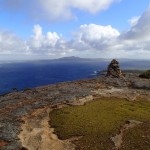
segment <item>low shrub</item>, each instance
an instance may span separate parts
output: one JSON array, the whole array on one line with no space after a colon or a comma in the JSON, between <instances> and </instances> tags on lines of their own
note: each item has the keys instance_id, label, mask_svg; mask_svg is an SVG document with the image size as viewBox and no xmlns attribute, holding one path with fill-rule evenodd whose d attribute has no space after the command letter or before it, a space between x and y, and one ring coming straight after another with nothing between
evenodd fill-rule
<instances>
[{"instance_id":1,"label":"low shrub","mask_svg":"<svg viewBox=\"0 0 150 150\"><path fill-rule=\"evenodd\" d=\"M139 75L139 77L144 78L150 79L150 70L148 70L143 73Z\"/></svg>"}]
</instances>

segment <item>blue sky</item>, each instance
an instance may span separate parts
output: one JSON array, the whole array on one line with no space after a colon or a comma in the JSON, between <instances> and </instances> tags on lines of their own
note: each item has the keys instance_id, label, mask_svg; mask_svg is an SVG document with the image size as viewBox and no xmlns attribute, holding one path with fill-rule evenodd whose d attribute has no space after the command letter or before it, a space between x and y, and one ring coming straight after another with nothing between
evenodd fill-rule
<instances>
[{"instance_id":1,"label":"blue sky","mask_svg":"<svg viewBox=\"0 0 150 150\"><path fill-rule=\"evenodd\" d=\"M44 0L46 1L38 0L0 0L1 3L0 8L0 57L5 56L6 59L16 59L20 58L29 59L49 59L67 56L93 57L114 58L129 58L150 59L150 35L149 37L150 29L150 0L139 1L135 0L86 0L84 3L80 0Z\"/></svg>"}]
</instances>

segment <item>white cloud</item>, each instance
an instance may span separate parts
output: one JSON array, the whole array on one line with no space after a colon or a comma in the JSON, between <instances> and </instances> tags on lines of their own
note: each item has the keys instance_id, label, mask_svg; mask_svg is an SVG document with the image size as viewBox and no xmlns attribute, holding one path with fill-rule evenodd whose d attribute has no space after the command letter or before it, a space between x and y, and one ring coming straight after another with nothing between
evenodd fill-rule
<instances>
[{"instance_id":1,"label":"white cloud","mask_svg":"<svg viewBox=\"0 0 150 150\"><path fill-rule=\"evenodd\" d=\"M81 25L80 28L79 35L78 35L80 39L80 40L87 41L96 41L94 40L98 41L97 40L101 41L106 40L106 39L111 40L111 39L116 37L119 36L120 33L115 29L110 26L111 25L105 26L104 26L93 24L88 24L90 25L84 24L86 25Z\"/></svg>"},{"instance_id":2,"label":"white cloud","mask_svg":"<svg viewBox=\"0 0 150 150\"><path fill-rule=\"evenodd\" d=\"M37 53L49 55L54 55L58 53L64 53L64 48L63 46L65 42L62 37L55 32L48 32L44 35L43 36L42 27L39 25L34 25L33 29L33 33L34 33L27 41L27 45L31 53Z\"/></svg>"},{"instance_id":3,"label":"white cloud","mask_svg":"<svg viewBox=\"0 0 150 150\"><path fill-rule=\"evenodd\" d=\"M43 38L42 31L42 27L39 25L34 25L33 32L34 34L30 40L30 42L33 48L34 46L36 48L37 46L37 48L41 47L43 40L44 36Z\"/></svg>"},{"instance_id":4,"label":"white cloud","mask_svg":"<svg viewBox=\"0 0 150 150\"><path fill-rule=\"evenodd\" d=\"M49 55L54 57L55 56L59 56L65 54L66 52L70 52L70 50L66 48L66 41L60 36L55 32L48 32L44 35L42 31L42 27L39 25L34 25L33 30L33 34L29 39L25 40L23 40L19 38L14 34L9 32L0 32L0 55L5 54L20 55L41 55L41 57Z\"/></svg>"},{"instance_id":5,"label":"white cloud","mask_svg":"<svg viewBox=\"0 0 150 150\"><path fill-rule=\"evenodd\" d=\"M58 18L62 17L67 19L73 17L74 15L72 8L73 9L77 9L89 12L90 13L94 13L107 9L112 3L116 1L117 0L88 0L84 1L80 0L48 0L39 0L38 3L39 6L40 4L43 13L44 15L48 14L51 20L52 19Z\"/></svg>"},{"instance_id":6,"label":"white cloud","mask_svg":"<svg viewBox=\"0 0 150 150\"><path fill-rule=\"evenodd\" d=\"M19 38L13 34L8 32L0 32L0 54L22 54L35 55L48 56L53 57L67 56L75 54L79 56L81 55L85 57L88 53L88 57L92 56L93 57L103 57L108 58L112 57L137 58L146 59L150 59L150 8L148 8L139 18L136 24L130 28L127 32L123 33L119 33L119 31L111 26L110 25L106 26L99 25L93 24L87 24L81 25L70 40L66 40L56 32L48 32L45 34L43 34L41 25L35 25L33 28L33 35L25 41Z\"/></svg>"},{"instance_id":7,"label":"white cloud","mask_svg":"<svg viewBox=\"0 0 150 150\"><path fill-rule=\"evenodd\" d=\"M39 40L42 36L42 27L39 25L34 25L33 32L35 34L34 38L35 36L35 39Z\"/></svg>"},{"instance_id":8,"label":"white cloud","mask_svg":"<svg viewBox=\"0 0 150 150\"><path fill-rule=\"evenodd\" d=\"M127 21L129 22L131 26L134 26L138 23L140 16L137 16L133 17Z\"/></svg>"},{"instance_id":9,"label":"white cloud","mask_svg":"<svg viewBox=\"0 0 150 150\"><path fill-rule=\"evenodd\" d=\"M75 39L74 44L75 49L82 50L84 50L89 53L95 53L95 56L99 55L99 57L116 57L133 58L150 59L150 10L150 6L140 17L136 18L136 20L131 28L131 29L124 33L120 33L115 29L110 26L103 26L91 24L87 25L83 25L81 26L79 31L77 34L78 39Z\"/></svg>"},{"instance_id":10,"label":"white cloud","mask_svg":"<svg viewBox=\"0 0 150 150\"><path fill-rule=\"evenodd\" d=\"M75 15L74 11L75 9L88 12L93 14L104 10L108 8L111 4L120 0L85 0L87 1L81 0L32 0L28 1L16 0L2 0L1 5L0 7L4 7L8 9L9 10L17 10L25 12L30 16L35 17L33 18L37 20L42 19L50 20L65 19L69 19L74 17Z\"/></svg>"},{"instance_id":11,"label":"white cloud","mask_svg":"<svg viewBox=\"0 0 150 150\"><path fill-rule=\"evenodd\" d=\"M118 31L110 26L111 25L105 26L104 26L93 24L88 24L90 25L84 24L86 25L81 25L79 31L76 33L75 33L74 46L77 48L75 49L90 50L103 50L103 48L109 45L114 42L119 35L120 35L119 31Z\"/></svg>"},{"instance_id":12,"label":"white cloud","mask_svg":"<svg viewBox=\"0 0 150 150\"><path fill-rule=\"evenodd\" d=\"M122 47L123 51L124 49L125 55L123 55L127 57L138 58L145 58L150 59L150 18L150 6L141 16L137 18L135 22L136 22L126 33L122 33L119 38L120 42L116 42L119 43L123 46Z\"/></svg>"},{"instance_id":13,"label":"white cloud","mask_svg":"<svg viewBox=\"0 0 150 150\"><path fill-rule=\"evenodd\" d=\"M26 53L26 46L25 41L24 41L20 39L14 34L10 32L2 31L4 32L0 32L0 54L5 54L20 53Z\"/></svg>"},{"instance_id":14,"label":"white cloud","mask_svg":"<svg viewBox=\"0 0 150 150\"><path fill-rule=\"evenodd\" d=\"M149 42L150 38L150 6L139 18L137 23L132 27L131 28L128 32L123 35L126 39L133 40L138 40L142 41L140 40L144 41L148 40Z\"/></svg>"},{"instance_id":15,"label":"white cloud","mask_svg":"<svg viewBox=\"0 0 150 150\"><path fill-rule=\"evenodd\" d=\"M43 46L48 47L55 47L56 44L60 38L60 36L55 32L47 32L47 34L45 35L43 35L42 28L40 25L34 25L33 31L34 35L33 34L29 40L28 39L29 43L29 46L33 48L42 48Z\"/></svg>"}]
</instances>

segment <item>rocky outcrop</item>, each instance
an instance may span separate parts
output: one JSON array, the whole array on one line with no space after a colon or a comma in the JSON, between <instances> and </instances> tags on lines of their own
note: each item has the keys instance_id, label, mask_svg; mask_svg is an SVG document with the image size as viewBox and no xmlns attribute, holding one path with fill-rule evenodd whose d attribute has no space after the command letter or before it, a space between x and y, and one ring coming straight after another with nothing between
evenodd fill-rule
<instances>
[{"instance_id":1,"label":"rocky outcrop","mask_svg":"<svg viewBox=\"0 0 150 150\"><path fill-rule=\"evenodd\" d=\"M23 148L20 149L22 150L26 149L27 150L37 150L35 149L42 150L75 150L74 145L68 140L59 140L56 134L54 134L54 129L52 128L51 127L49 123L50 121L49 113L53 110L51 108L43 107L45 108L40 108L36 110L29 115L26 116L22 118L24 122L24 123L22 126L22 130L18 137L20 138Z\"/></svg>"},{"instance_id":2,"label":"rocky outcrop","mask_svg":"<svg viewBox=\"0 0 150 150\"><path fill-rule=\"evenodd\" d=\"M74 105L78 105L88 101L92 101L94 99L101 97L117 97L124 98L130 100L142 99L146 100L150 100L150 80L148 79L139 78L138 75L131 73L133 74L125 75L125 80L130 83L131 86L129 88L124 83L124 79L120 78L109 78L104 76L100 76L92 79L81 80L72 82L66 82L53 85L44 86L26 90L25 91L17 92L10 93L4 96L0 96L0 150L15 150L24 149L24 150L32 145L28 139L31 134L33 140L38 140L33 143L35 143L40 139L41 141L37 144L35 144L36 150L37 148L36 146L42 147L42 144L38 144L45 138L42 136L46 136L45 140L43 144L47 145L47 141L50 141L51 137L47 138L49 133L46 131L49 131L47 122L49 121L46 116L46 112L47 108L57 107L65 103ZM23 132L27 129L30 129L31 126L33 131ZM45 112L43 117L39 110L43 110ZM38 112L39 112L39 115L33 114ZM56 139L52 139L52 143ZM38 130L36 130L37 125ZM40 131L36 133L35 131ZM42 134L46 133L46 135Z\"/></svg>"},{"instance_id":3,"label":"rocky outcrop","mask_svg":"<svg viewBox=\"0 0 150 150\"><path fill-rule=\"evenodd\" d=\"M107 75L105 76L109 76L118 78L123 77L119 64L119 62L115 59L114 58L108 66L107 71Z\"/></svg>"}]
</instances>

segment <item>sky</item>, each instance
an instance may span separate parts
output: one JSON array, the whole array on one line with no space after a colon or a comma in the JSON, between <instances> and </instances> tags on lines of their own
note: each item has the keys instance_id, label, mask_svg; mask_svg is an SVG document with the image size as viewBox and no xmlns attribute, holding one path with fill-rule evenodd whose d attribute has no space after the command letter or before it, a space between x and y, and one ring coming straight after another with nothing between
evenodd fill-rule
<instances>
[{"instance_id":1,"label":"sky","mask_svg":"<svg viewBox=\"0 0 150 150\"><path fill-rule=\"evenodd\" d=\"M6 60L41 59L52 59L56 58L74 56L86 58L119 58L142 59L146 59L150 60L150 0L85 0L87 1L79 0L0 0L0 59Z\"/></svg>"}]
</instances>

